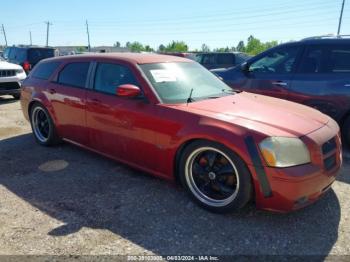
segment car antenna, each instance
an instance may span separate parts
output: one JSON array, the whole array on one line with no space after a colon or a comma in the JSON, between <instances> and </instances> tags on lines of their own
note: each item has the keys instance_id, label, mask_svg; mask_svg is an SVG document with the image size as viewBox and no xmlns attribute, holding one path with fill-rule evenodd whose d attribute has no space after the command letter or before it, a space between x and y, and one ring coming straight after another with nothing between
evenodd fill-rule
<instances>
[{"instance_id":1,"label":"car antenna","mask_svg":"<svg viewBox=\"0 0 350 262\"><path fill-rule=\"evenodd\" d=\"M187 100L187 107L189 103L194 101L192 98L192 94L194 89L192 88L190 92L190 94Z\"/></svg>"}]
</instances>

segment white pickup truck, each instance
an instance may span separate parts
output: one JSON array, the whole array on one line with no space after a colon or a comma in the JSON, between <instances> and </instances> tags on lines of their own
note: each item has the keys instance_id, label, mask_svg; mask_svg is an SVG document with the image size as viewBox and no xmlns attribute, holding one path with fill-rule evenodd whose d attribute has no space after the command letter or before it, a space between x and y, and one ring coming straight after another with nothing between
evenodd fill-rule
<instances>
[{"instance_id":1,"label":"white pickup truck","mask_svg":"<svg viewBox=\"0 0 350 262\"><path fill-rule=\"evenodd\" d=\"M19 65L14 64L6 62L0 56L0 95L12 95L15 99L19 99L20 97L20 93L21 81L25 79L26 78L26 74L22 67Z\"/></svg>"}]
</instances>

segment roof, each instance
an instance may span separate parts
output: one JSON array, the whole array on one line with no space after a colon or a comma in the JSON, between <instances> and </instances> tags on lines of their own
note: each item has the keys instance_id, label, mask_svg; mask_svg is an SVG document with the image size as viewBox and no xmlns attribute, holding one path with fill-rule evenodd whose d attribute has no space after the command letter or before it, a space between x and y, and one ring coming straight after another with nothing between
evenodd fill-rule
<instances>
[{"instance_id":1,"label":"roof","mask_svg":"<svg viewBox=\"0 0 350 262\"><path fill-rule=\"evenodd\" d=\"M66 61L70 60L74 60L78 58L89 59L103 58L112 59L116 59L125 61L130 63L143 64L155 63L176 62L193 62L192 60L180 57L168 55L152 54L130 53L96 53L92 54L75 55L67 56L51 58L48 60L62 60Z\"/></svg>"}]
</instances>

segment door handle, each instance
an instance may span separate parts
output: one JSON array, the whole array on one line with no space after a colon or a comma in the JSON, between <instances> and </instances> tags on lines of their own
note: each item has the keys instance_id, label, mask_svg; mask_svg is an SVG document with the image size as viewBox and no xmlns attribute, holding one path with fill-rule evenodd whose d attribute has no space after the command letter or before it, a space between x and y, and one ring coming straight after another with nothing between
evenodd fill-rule
<instances>
[{"instance_id":1,"label":"door handle","mask_svg":"<svg viewBox=\"0 0 350 262\"><path fill-rule=\"evenodd\" d=\"M55 94L56 92L56 90L52 88L50 89L49 90L50 95L51 94Z\"/></svg>"},{"instance_id":2,"label":"door handle","mask_svg":"<svg viewBox=\"0 0 350 262\"><path fill-rule=\"evenodd\" d=\"M271 83L274 85L279 86L284 86L285 87L289 85L285 82L281 81L276 81Z\"/></svg>"}]
</instances>

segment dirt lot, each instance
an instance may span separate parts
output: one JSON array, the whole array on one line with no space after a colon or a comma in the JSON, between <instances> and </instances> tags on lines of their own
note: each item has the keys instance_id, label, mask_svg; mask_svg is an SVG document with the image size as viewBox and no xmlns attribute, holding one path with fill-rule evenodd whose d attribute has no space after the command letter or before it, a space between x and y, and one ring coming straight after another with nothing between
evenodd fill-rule
<instances>
[{"instance_id":1,"label":"dirt lot","mask_svg":"<svg viewBox=\"0 0 350 262\"><path fill-rule=\"evenodd\" d=\"M350 153L344 153L344 166L333 188L317 203L300 211L285 215L257 211L252 204L238 213L226 215L218 215L206 212L192 203L181 188L139 172L95 154L68 144L53 148L37 146L31 134L29 124L23 119L19 103L8 97L0 97L0 254L133 254L160 254L165 255L194 254L198 255L209 254L255 254L342 255L350 255Z\"/></svg>"}]
</instances>

